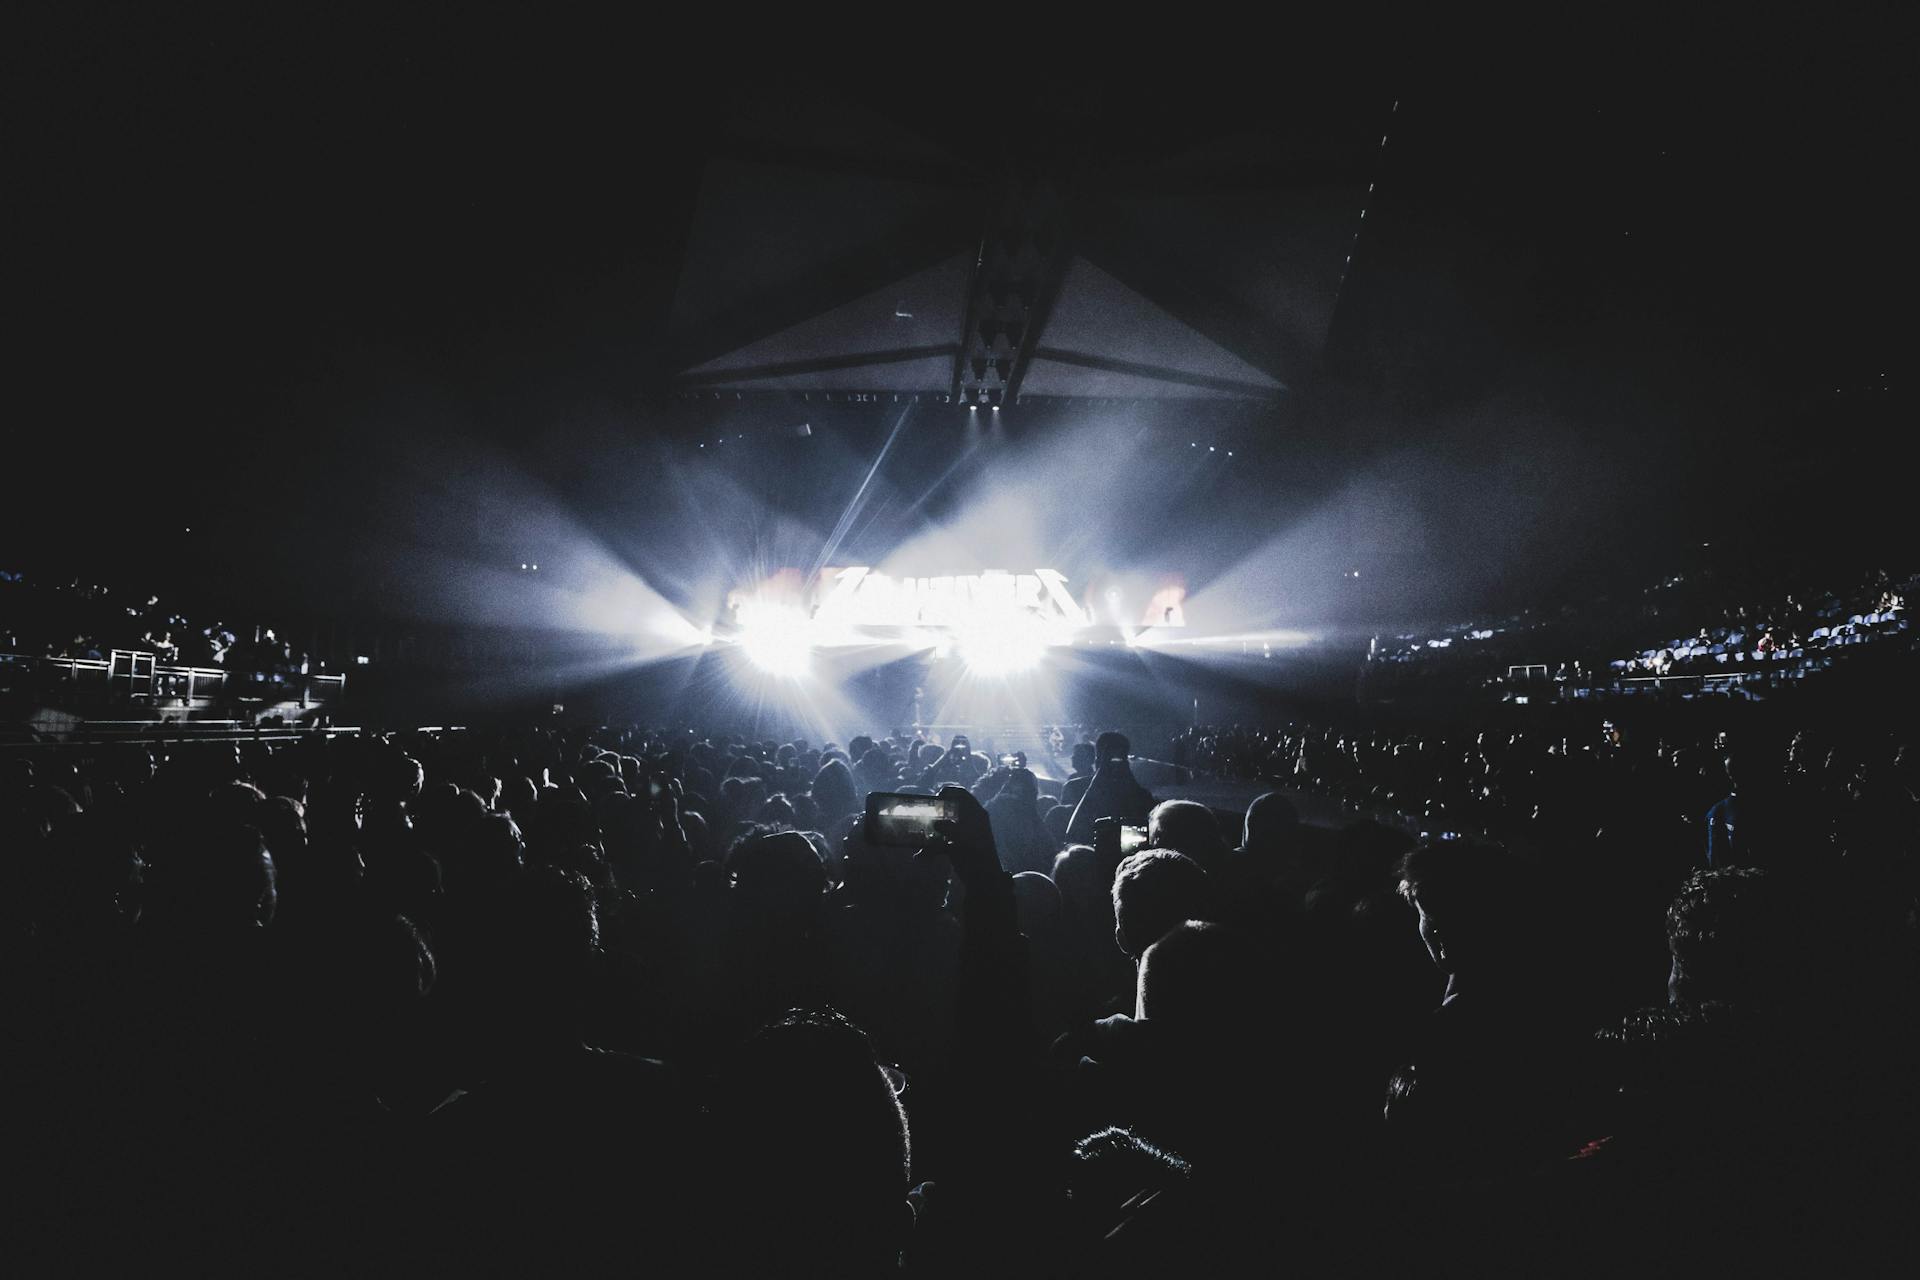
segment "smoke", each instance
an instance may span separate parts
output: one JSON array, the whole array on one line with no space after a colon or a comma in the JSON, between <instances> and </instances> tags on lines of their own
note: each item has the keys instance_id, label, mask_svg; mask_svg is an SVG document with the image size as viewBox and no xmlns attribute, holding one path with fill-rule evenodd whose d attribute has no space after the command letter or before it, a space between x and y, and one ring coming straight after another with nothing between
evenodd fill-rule
<instances>
[{"instance_id":1,"label":"smoke","mask_svg":"<svg viewBox=\"0 0 1920 1280\"><path fill-rule=\"evenodd\" d=\"M1186 614L1195 627L1224 631L1344 625L1365 629L1459 620L1510 607L1587 563L1615 518L1610 512L1623 490L1624 467L1569 423L1516 399L1500 399L1442 421L1417 445L1395 448L1366 461L1331 493L1289 520L1282 512L1270 533L1190 597Z\"/></svg>"}]
</instances>

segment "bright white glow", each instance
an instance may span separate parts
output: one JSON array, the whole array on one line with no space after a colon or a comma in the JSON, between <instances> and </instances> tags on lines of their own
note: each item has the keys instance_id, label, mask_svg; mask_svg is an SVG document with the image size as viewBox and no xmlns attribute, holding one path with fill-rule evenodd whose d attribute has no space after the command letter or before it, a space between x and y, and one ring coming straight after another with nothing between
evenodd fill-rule
<instances>
[{"instance_id":1,"label":"bright white glow","mask_svg":"<svg viewBox=\"0 0 1920 1280\"><path fill-rule=\"evenodd\" d=\"M812 649L810 620L804 613L791 607L744 601L737 610L739 628L738 642L749 660L755 667L774 675L796 677L805 673L810 666Z\"/></svg>"},{"instance_id":2,"label":"bright white glow","mask_svg":"<svg viewBox=\"0 0 1920 1280\"><path fill-rule=\"evenodd\" d=\"M821 574L815 626L841 630L878 627L945 628L980 630L999 625L1003 618L1033 616L1048 626L1069 629L1088 625L1093 621L1073 597L1064 575L1046 568L1020 574L995 569L972 575L897 578L862 567L830 568ZM827 642L818 633L813 638L816 645Z\"/></svg>"},{"instance_id":3,"label":"bright white glow","mask_svg":"<svg viewBox=\"0 0 1920 1280\"><path fill-rule=\"evenodd\" d=\"M1130 647L1163 649L1177 646L1188 649L1207 650L1245 649L1250 644L1259 644L1265 649L1280 648L1298 648L1314 643L1317 638L1311 633L1295 630L1278 630L1220 635L1190 635L1160 627L1150 627L1129 638Z\"/></svg>"},{"instance_id":4,"label":"bright white glow","mask_svg":"<svg viewBox=\"0 0 1920 1280\"><path fill-rule=\"evenodd\" d=\"M985 625L966 629L957 638L957 649L970 674L985 676L1004 676L1034 669L1043 661L1047 644L1046 627L1037 619L1009 615L997 625Z\"/></svg>"},{"instance_id":5,"label":"bright white glow","mask_svg":"<svg viewBox=\"0 0 1920 1280\"><path fill-rule=\"evenodd\" d=\"M636 641L644 640L639 647L644 651L657 651L662 641L671 649L689 649L713 643L712 630L699 628L675 610L662 610L645 618L636 631Z\"/></svg>"}]
</instances>

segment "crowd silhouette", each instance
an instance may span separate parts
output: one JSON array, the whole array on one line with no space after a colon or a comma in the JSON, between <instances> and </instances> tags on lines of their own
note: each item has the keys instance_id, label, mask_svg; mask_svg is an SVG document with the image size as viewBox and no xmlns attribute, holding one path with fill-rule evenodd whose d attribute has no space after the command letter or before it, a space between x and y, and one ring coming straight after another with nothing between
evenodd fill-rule
<instances>
[{"instance_id":1,"label":"crowd silhouette","mask_svg":"<svg viewBox=\"0 0 1920 1280\"><path fill-rule=\"evenodd\" d=\"M1298 727L1194 731L1172 744L1193 768L1234 766L1271 784L1241 815L1151 794L1118 733L1079 745L1060 794L1026 769L900 734L821 744L647 728L426 731L18 750L0 764L12 1258L33 1272L167 1265L271 1275L412 1272L868 1276L1320 1274L1662 1274L1877 1268L1898 1248L1913 1192L1916 769L1903 746L1755 734L1704 743L1355 735ZM869 791L946 794L959 816L918 850L869 842L860 817ZM1371 804L1375 815L1302 821L1321 796ZM1144 846L1122 853L1119 827L1137 824Z\"/></svg>"}]
</instances>

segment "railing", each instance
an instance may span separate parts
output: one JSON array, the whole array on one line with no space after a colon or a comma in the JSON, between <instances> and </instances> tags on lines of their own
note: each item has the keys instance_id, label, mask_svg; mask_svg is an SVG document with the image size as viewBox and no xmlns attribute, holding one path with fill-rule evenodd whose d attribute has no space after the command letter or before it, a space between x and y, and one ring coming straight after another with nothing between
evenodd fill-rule
<instances>
[{"instance_id":1,"label":"railing","mask_svg":"<svg viewBox=\"0 0 1920 1280\"><path fill-rule=\"evenodd\" d=\"M306 707L333 701L344 691L345 674L252 673L194 666L161 664L152 652L113 649L109 658L45 657L0 652L0 690L21 691L22 680L35 681L29 688L50 691L63 690L87 694L123 695L133 701L192 708L209 706L223 697L294 702Z\"/></svg>"},{"instance_id":2,"label":"railing","mask_svg":"<svg viewBox=\"0 0 1920 1280\"><path fill-rule=\"evenodd\" d=\"M1527 694L1539 692L1550 698L1583 698L1596 695L1637 694L1670 691L1685 696L1690 692L1745 690L1750 695L1790 686L1839 662L1851 662L1861 646L1877 651L1911 631L1903 610L1846 617L1834 628L1820 627L1802 645L1763 652L1743 646L1732 651L1688 650L1680 660L1695 669L1661 674L1627 675L1623 672L1642 668L1628 661L1611 664L1609 670L1583 674L1571 680L1555 675L1552 690L1528 689L1545 681L1546 666L1539 664L1510 666L1503 683L1513 701L1528 701Z\"/></svg>"},{"instance_id":3,"label":"railing","mask_svg":"<svg viewBox=\"0 0 1920 1280\"><path fill-rule=\"evenodd\" d=\"M1801 668L1795 667L1771 671L1759 668L1713 673L1676 674L1664 676L1625 677L1612 682L1622 688L1658 689L1664 687L1707 687L1711 685L1733 686L1754 681L1772 682L1777 678L1798 679L1804 672Z\"/></svg>"}]
</instances>

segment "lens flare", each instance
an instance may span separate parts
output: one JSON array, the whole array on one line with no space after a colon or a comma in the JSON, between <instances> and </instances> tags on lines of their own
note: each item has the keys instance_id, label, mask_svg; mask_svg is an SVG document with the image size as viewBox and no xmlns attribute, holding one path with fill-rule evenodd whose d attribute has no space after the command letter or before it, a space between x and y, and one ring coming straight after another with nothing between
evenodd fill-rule
<instances>
[{"instance_id":1,"label":"lens flare","mask_svg":"<svg viewBox=\"0 0 1920 1280\"><path fill-rule=\"evenodd\" d=\"M777 676L796 677L806 674L810 667L813 647L811 622L805 613L796 608L754 602L742 604L738 611L739 632L736 640L749 661L758 669Z\"/></svg>"}]
</instances>

